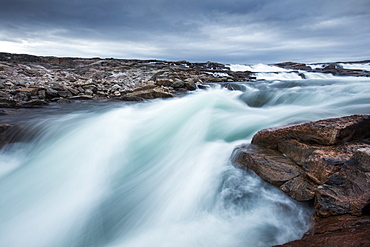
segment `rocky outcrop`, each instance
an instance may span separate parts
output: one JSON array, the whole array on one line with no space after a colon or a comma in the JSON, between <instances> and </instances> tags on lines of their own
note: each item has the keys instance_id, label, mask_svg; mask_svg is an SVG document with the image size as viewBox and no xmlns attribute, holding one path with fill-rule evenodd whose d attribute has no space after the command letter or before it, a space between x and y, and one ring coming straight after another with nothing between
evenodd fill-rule
<instances>
[{"instance_id":1,"label":"rocky outcrop","mask_svg":"<svg viewBox=\"0 0 370 247\"><path fill-rule=\"evenodd\" d=\"M252 138L252 144L242 145L235 150L233 156L234 163L251 169L264 180L276 186L293 198L299 201L313 201L315 209L312 228L303 239L284 245L285 246L370 246L370 217L370 115L355 115L346 117L323 120L297 125L261 130Z\"/></svg>"},{"instance_id":2,"label":"rocky outcrop","mask_svg":"<svg viewBox=\"0 0 370 247\"><path fill-rule=\"evenodd\" d=\"M88 59L78 58L43 57L21 54L0 53L0 107L39 107L51 102L58 102L65 103L71 100L105 99L122 100L141 100L174 97L178 94L197 89L197 86L205 82L222 82L247 81L250 77L251 72L234 72L222 64L210 62L202 63L192 63L185 61L169 62L171 61L147 60L105 59L95 58Z\"/></svg>"},{"instance_id":3,"label":"rocky outcrop","mask_svg":"<svg viewBox=\"0 0 370 247\"><path fill-rule=\"evenodd\" d=\"M289 62L285 62L283 63L273 64L275 65L282 68L296 70L312 71L311 67L303 63Z\"/></svg>"},{"instance_id":4,"label":"rocky outcrop","mask_svg":"<svg viewBox=\"0 0 370 247\"><path fill-rule=\"evenodd\" d=\"M289 62L285 62L283 63L274 64L274 65L283 68L293 70L297 70L297 73L299 73L299 70L303 71L319 73L326 73L331 74L337 76L344 76L365 77L370 77L370 71L355 69L345 69L338 63L314 64L319 66L318 68L314 68L314 69L310 66L303 63ZM362 62L364 63L369 61L363 61L359 62L356 63L360 63ZM356 62L351 62L354 63Z\"/></svg>"}]
</instances>

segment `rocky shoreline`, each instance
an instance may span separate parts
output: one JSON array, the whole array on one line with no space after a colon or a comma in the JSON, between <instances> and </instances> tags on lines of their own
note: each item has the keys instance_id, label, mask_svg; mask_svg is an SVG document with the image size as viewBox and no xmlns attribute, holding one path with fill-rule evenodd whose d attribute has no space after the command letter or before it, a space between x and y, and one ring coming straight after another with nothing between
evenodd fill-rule
<instances>
[{"instance_id":1,"label":"rocky shoreline","mask_svg":"<svg viewBox=\"0 0 370 247\"><path fill-rule=\"evenodd\" d=\"M40 107L51 102L67 103L73 100L84 100L101 99L127 101L137 101L158 98L169 98L202 87L203 82L222 82L247 81L254 78L251 72L234 72L222 64L210 62L202 63L192 63L185 61L174 62L154 60L134 60L90 58L69 58L45 57L20 54L0 53L0 108Z\"/></svg>"},{"instance_id":2,"label":"rocky shoreline","mask_svg":"<svg viewBox=\"0 0 370 247\"><path fill-rule=\"evenodd\" d=\"M139 101L158 98L171 98L196 89L205 87L204 83L227 83L256 80L255 72L247 71L231 71L229 67L223 64L213 62L195 63L184 61L171 61L149 60L86 58L50 57L5 53L0 52L0 108L30 108L41 107L51 102L66 103L77 100L103 100L126 101ZM339 63L315 64L321 68L312 69L309 65L301 63L286 62L272 65L290 70L305 79L305 75L301 71L325 73L342 76L370 77L370 71L351 69L344 69Z\"/></svg>"},{"instance_id":3,"label":"rocky shoreline","mask_svg":"<svg viewBox=\"0 0 370 247\"><path fill-rule=\"evenodd\" d=\"M316 121L299 125L261 130L253 138L251 144L241 146L235 149L232 159L235 164L252 170L264 180L277 187L294 199L300 201L313 201L315 212L312 217L312 226L303 239L282 245L283 246L370 246L370 115L354 115L345 117Z\"/></svg>"}]
</instances>

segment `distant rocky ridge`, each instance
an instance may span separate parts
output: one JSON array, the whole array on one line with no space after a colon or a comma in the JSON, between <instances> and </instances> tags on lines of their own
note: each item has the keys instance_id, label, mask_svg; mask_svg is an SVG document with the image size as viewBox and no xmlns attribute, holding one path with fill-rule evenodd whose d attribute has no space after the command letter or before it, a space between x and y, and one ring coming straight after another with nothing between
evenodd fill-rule
<instances>
[{"instance_id":1,"label":"distant rocky ridge","mask_svg":"<svg viewBox=\"0 0 370 247\"><path fill-rule=\"evenodd\" d=\"M106 99L130 101L136 101L148 99L173 97L178 94L193 90L205 82L222 82L245 81L252 79L251 72L234 72L222 64L210 62L202 63L192 63L185 61L172 62L155 60L134 60L90 58L71 58L45 57L21 54L0 53L0 107L38 107L51 102L67 103L71 100Z\"/></svg>"},{"instance_id":2,"label":"distant rocky ridge","mask_svg":"<svg viewBox=\"0 0 370 247\"><path fill-rule=\"evenodd\" d=\"M252 138L252 144L243 145L235 149L233 156L234 163L252 170L264 180L278 187L287 194L298 201L313 201L315 209L313 217L313 224L310 230L304 238L282 246L370 246L370 115L354 115L346 117L322 120L299 125L261 130Z\"/></svg>"},{"instance_id":3,"label":"distant rocky ridge","mask_svg":"<svg viewBox=\"0 0 370 247\"><path fill-rule=\"evenodd\" d=\"M319 68L314 68L314 69L310 66L306 64L302 63L289 62L286 62L282 63L278 63L273 65L286 69L295 70L304 80L304 74L300 73L300 71L303 71L317 73L324 73L331 74L337 76L342 76L365 77L370 77L370 71L368 71L357 69L346 69L341 66L341 62L329 63L323 63L313 64L319 66ZM360 63L370 63L370 60L364 60L366 61L350 62L351 64Z\"/></svg>"}]
</instances>

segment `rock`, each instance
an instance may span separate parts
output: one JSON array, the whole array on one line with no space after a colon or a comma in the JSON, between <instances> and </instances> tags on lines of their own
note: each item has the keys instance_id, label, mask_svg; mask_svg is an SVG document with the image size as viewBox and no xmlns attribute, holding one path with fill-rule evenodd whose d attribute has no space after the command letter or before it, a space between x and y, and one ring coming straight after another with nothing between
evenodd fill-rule
<instances>
[{"instance_id":1,"label":"rock","mask_svg":"<svg viewBox=\"0 0 370 247\"><path fill-rule=\"evenodd\" d=\"M79 94L80 92L80 91L74 88L70 87L67 88L70 93L74 96Z\"/></svg>"},{"instance_id":2,"label":"rock","mask_svg":"<svg viewBox=\"0 0 370 247\"><path fill-rule=\"evenodd\" d=\"M4 85L10 88L14 87L14 84L10 82L5 82Z\"/></svg>"},{"instance_id":3,"label":"rock","mask_svg":"<svg viewBox=\"0 0 370 247\"><path fill-rule=\"evenodd\" d=\"M46 91L46 96L49 98L53 98L58 96L58 91L54 89L50 88L47 88Z\"/></svg>"},{"instance_id":4,"label":"rock","mask_svg":"<svg viewBox=\"0 0 370 247\"><path fill-rule=\"evenodd\" d=\"M85 95L91 95L92 96L93 95L93 91L90 89L86 89L84 92Z\"/></svg>"},{"instance_id":5,"label":"rock","mask_svg":"<svg viewBox=\"0 0 370 247\"><path fill-rule=\"evenodd\" d=\"M320 247L318 246L327 247L343 247L341 246L350 247L359 247L370 246L370 226L362 226L360 227L350 228L342 230L335 232L328 232L321 234L306 237L301 240L298 240L281 245L277 245L274 247L303 247L301 246L308 247Z\"/></svg>"},{"instance_id":6,"label":"rock","mask_svg":"<svg viewBox=\"0 0 370 247\"><path fill-rule=\"evenodd\" d=\"M320 64L324 67L320 68L312 69L311 67L305 64L292 62L287 62L283 63L273 64L276 66L287 69L300 70L311 72L325 73L329 73L336 76L347 76L364 77L368 77L370 76L370 72L369 71L361 70L349 69L345 69L337 63ZM300 74L303 79L305 78L304 74Z\"/></svg>"},{"instance_id":7,"label":"rock","mask_svg":"<svg viewBox=\"0 0 370 247\"><path fill-rule=\"evenodd\" d=\"M3 92L0 91L0 99L9 99L10 97L11 96L7 93Z\"/></svg>"},{"instance_id":8,"label":"rock","mask_svg":"<svg viewBox=\"0 0 370 247\"><path fill-rule=\"evenodd\" d=\"M317 215L324 217L333 215L348 214L360 216L370 207L370 173L366 173L352 167L346 167L329 177L328 181L319 186L316 192L316 196L315 207Z\"/></svg>"},{"instance_id":9,"label":"rock","mask_svg":"<svg viewBox=\"0 0 370 247\"><path fill-rule=\"evenodd\" d=\"M354 159L357 160L362 170L366 172L370 172L370 146L362 148L357 149L357 150L354 154Z\"/></svg>"},{"instance_id":10,"label":"rock","mask_svg":"<svg viewBox=\"0 0 370 247\"><path fill-rule=\"evenodd\" d=\"M38 88L20 88L15 90L17 91L15 92L22 92L27 93L31 95L36 95L38 91Z\"/></svg>"},{"instance_id":11,"label":"rock","mask_svg":"<svg viewBox=\"0 0 370 247\"><path fill-rule=\"evenodd\" d=\"M224 65L210 62L204 63L177 62L153 60L138 60L87 58L72 58L42 57L20 54L0 53L0 93L14 92L11 97L0 103L0 107L23 107L23 102L34 100L45 100L45 102L52 102L57 101L61 98L70 99L81 94L90 96L109 99L111 98L123 100L139 100L157 98L173 97L174 93L178 94L197 89L197 85L205 81L236 81L240 78L249 81L248 72L232 72ZM157 88L150 91L139 94L131 92L130 96L124 91L133 91L144 86L153 84ZM35 92L26 88L36 88ZM229 76L219 76L227 73Z\"/></svg>"},{"instance_id":12,"label":"rock","mask_svg":"<svg viewBox=\"0 0 370 247\"><path fill-rule=\"evenodd\" d=\"M300 70L310 71L312 70L311 67L306 65L307 64L292 62L286 62L282 63L274 64L276 66L287 69Z\"/></svg>"},{"instance_id":13,"label":"rock","mask_svg":"<svg viewBox=\"0 0 370 247\"><path fill-rule=\"evenodd\" d=\"M77 96L73 96L69 98L72 100L89 100L93 99L93 96L89 95L79 95Z\"/></svg>"},{"instance_id":14,"label":"rock","mask_svg":"<svg viewBox=\"0 0 370 247\"><path fill-rule=\"evenodd\" d=\"M292 247L311 246L326 246L330 247L343 246L370 246L370 238L365 235L369 234L370 224L370 216L365 216L359 217L348 215L340 215L336 216L328 217L325 218L314 216L312 220L314 223L311 228L309 232L304 236L302 240L298 240L278 246Z\"/></svg>"},{"instance_id":15,"label":"rock","mask_svg":"<svg viewBox=\"0 0 370 247\"><path fill-rule=\"evenodd\" d=\"M167 86L165 87L172 86L174 82L174 80L172 79L164 78L160 78L156 80L156 85L161 86Z\"/></svg>"},{"instance_id":16,"label":"rock","mask_svg":"<svg viewBox=\"0 0 370 247\"><path fill-rule=\"evenodd\" d=\"M117 84L113 85L110 89L109 87L109 91L113 91L113 92L122 89L120 88L122 87Z\"/></svg>"},{"instance_id":17,"label":"rock","mask_svg":"<svg viewBox=\"0 0 370 247\"><path fill-rule=\"evenodd\" d=\"M183 88L185 86L185 82L181 80L177 79L177 81L176 79L172 85L173 88Z\"/></svg>"},{"instance_id":18,"label":"rock","mask_svg":"<svg viewBox=\"0 0 370 247\"><path fill-rule=\"evenodd\" d=\"M2 99L0 97L0 107L5 108L12 108L16 107L17 103L17 101L13 99L6 98Z\"/></svg>"},{"instance_id":19,"label":"rock","mask_svg":"<svg viewBox=\"0 0 370 247\"><path fill-rule=\"evenodd\" d=\"M306 236L311 236L317 234L322 234L327 232L331 232L340 231L344 229L352 228L362 226L370 226L370 215L365 215L360 217L351 215L341 215L329 217L318 217L318 216L314 214L312 218L312 222L314 222L314 223L310 229L306 234Z\"/></svg>"},{"instance_id":20,"label":"rock","mask_svg":"<svg viewBox=\"0 0 370 247\"><path fill-rule=\"evenodd\" d=\"M196 83L199 83L200 82L199 79L194 78L190 78L188 80L187 78L184 82L185 86L188 90L194 91L192 90L196 90Z\"/></svg>"},{"instance_id":21,"label":"rock","mask_svg":"<svg viewBox=\"0 0 370 247\"><path fill-rule=\"evenodd\" d=\"M46 91L42 89L38 91L38 95L40 99L45 99L46 97Z\"/></svg>"},{"instance_id":22,"label":"rock","mask_svg":"<svg viewBox=\"0 0 370 247\"><path fill-rule=\"evenodd\" d=\"M286 182L302 174L303 174L303 170L296 165L292 160L284 156L278 151L266 148L251 144L252 145L244 145L240 147L236 148L232 156L234 161L238 164L245 166L250 169L254 171L256 174L269 183L278 187L282 185Z\"/></svg>"},{"instance_id":23,"label":"rock","mask_svg":"<svg viewBox=\"0 0 370 247\"><path fill-rule=\"evenodd\" d=\"M303 124L269 129L259 131L252 139L252 144L236 148L233 154L233 163L244 166L252 170L264 180L276 186L293 198L299 201L313 200L315 210L313 226L308 234L301 240L288 243L282 246L344 246L363 246L355 244L363 243L366 247L370 242L368 236L370 228L370 174L369 170L370 164L369 160L370 146L370 115L355 115L344 117L316 121Z\"/></svg>"},{"instance_id":24,"label":"rock","mask_svg":"<svg viewBox=\"0 0 370 247\"><path fill-rule=\"evenodd\" d=\"M151 88L153 89L148 89L135 91L131 93L129 93L124 97L131 97L139 99L146 99L165 98L170 98L175 96L162 88Z\"/></svg>"},{"instance_id":25,"label":"rock","mask_svg":"<svg viewBox=\"0 0 370 247\"><path fill-rule=\"evenodd\" d=\"M346 117L322 120L299 125L289 126L291 127L286 126L277 128L272 128L259 131L253 138L252 143L270 148L277 149L278 144L289 139L294 139L304 143L324 145L326 146L338 144L361 138L370 138L370 115L355 115Z\"/></svg>"},{"instance_id":26,"label":"rock","mask_svg":"<svg viewBox=\"0 0 370 247\"><path fill-rule=\"evenodd\" d=\"M66 90L66 86L63 85L58 83L52 83L50 87L52 89L58 91L64 91Z\"/></svg>"},{"instance_id":27,"label":"rock","mask_svg":"<svg viewBox=\"0 0 370 247\"><path fill-rule=\"evenodd\" d=\"M309 201L313 199L315 195L315 191L317 187L317 184L316 184L309 178L304 174L302 174L286 182L281 186L280 187L281 190L287 194L292 198L298 201Z\"/></svg>"},{"instance_id":28,"label":"rock","mask_svg":"<svg viewBox=\"0 0 370 247\"><path fill-rule=\"evenodd\" d=\"M71 92L68 90L60 90L62 91L58 91L58 96L65 98L68 98L73 96Z\"/></svg>"}]
</instances>

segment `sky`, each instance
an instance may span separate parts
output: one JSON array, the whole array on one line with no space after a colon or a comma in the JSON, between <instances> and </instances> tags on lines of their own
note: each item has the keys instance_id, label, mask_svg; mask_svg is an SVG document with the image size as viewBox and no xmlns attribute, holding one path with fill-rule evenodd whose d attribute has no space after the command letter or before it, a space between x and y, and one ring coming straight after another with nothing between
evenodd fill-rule
<instances>
[{"instance_id":1,"label":"sky","mask_svg":"<svg viewBox=\"0 0 370 247\"><path fill-rule=\"evenodd\" d=\"M213 62L250 64L257 63L274 63L288 61L311 63L318 62L355 61L370 59L370 0L0 0L0 52L21 53L46 56L120 58L127 59L155 59L176 61L183 60L194 62L215 61Z\"/></svg>"}]
</instances>

